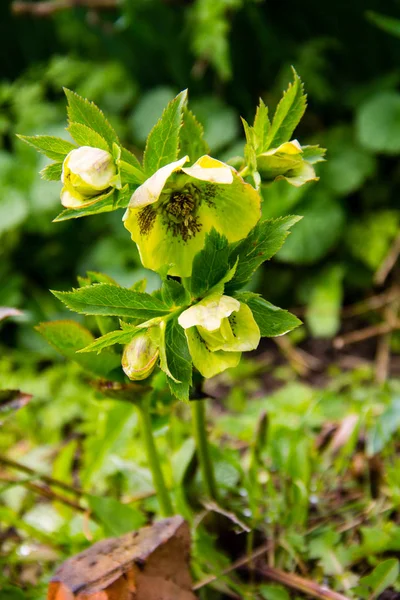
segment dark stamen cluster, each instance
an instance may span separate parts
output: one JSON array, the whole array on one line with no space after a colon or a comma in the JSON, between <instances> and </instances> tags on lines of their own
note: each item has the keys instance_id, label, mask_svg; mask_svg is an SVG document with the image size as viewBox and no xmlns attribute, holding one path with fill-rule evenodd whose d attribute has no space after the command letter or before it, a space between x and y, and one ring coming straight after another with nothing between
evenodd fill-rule
<instances>
[{"instance_id":1,"label":"dark stamen cluster","mask_svg":"<svg viewBox=\"0 0 400 600\"><path fill-rule=\"evenodd\" d=\"M138 214L138 223L141 235L149 234L154 224L155 219L157 214L152 205L148 205L143 208Z\"/></svg>"},{"instance_id":2,"label":"dark stamen cluster","mask_svg":"<svg viewBox=\"0 0 400 600\"><path fill-rule=\"evenodd\" d=\"M202 226L198 216L195 214L198 206L198 202L197 195L195 190L184 190L177 192L173 192L163 207L163 219L168 231L171 231L174 237L181 237L184 242L188 241L200 231Z\"/></svg>"}]
</instances>

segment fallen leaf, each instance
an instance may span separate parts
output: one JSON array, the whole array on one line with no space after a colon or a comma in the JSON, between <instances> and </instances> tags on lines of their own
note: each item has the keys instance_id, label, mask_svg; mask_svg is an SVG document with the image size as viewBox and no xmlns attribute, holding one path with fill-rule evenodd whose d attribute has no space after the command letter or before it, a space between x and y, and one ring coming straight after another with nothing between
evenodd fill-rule
<instances>
[{"instance_id":1,"label":"fallen leaf","mask_svg":"<svg viewBox=\"0 0 400 600\"><path fill-rule=\"evenodd\" d=\"M175 516L155 523L151 526L121 536L102 540L83 552L65 561L57 570L49 585L47 600L195 600L189 568L190 540L189 527L182 517Z\"/></svg>"}]
</instances>

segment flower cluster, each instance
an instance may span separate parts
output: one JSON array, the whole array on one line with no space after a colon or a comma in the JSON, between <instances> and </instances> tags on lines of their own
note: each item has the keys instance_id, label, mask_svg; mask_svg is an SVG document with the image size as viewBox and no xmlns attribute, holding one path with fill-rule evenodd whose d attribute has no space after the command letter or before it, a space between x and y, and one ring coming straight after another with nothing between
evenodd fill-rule
<instances>
[{"instance_id":1,"label":"flower cluster","mask_svg":"<svg viewBox=\"0 0 400 600\"><path fill-rule=\"evenodd\" d=\"M201 126L186 107L186 90L171 101L148 137L142 162L121 144L116 133L101 111L93 104L67 90L70 134L75 143L50 136L30 136L22 139L53 160L42 172L43 178L62 181L61 200L64 209L56 220L76 218L124 208L123 223L137 247L143 266L158 273L163 281L161 289L151 294L145 292L145 282L139 282L132 288L123 288L106 276L90 272L88 278L80 280L81 287L71 292L54 292L68 307L81 314L96 316L100 329L108 333L94 341L90 332L75 331L79 352L98 352L117 343L123 346L122 358L112 349L89 361L82 359L82 365L100 377L140 381L149 378L158 364L164 372L173 395L188 400L193 367L206 379L240 363L241 353L256 350L262 336L282 335L300 324L297 318L267 302L256 294L241 291L258 267L279 250L297 217L261 221L261 188L282 178L295 187L317 179L313 164L323 159L324 151L317 146L303 146L291 136L305 109L305 97L300 79L296 77L284 95L271 123L266 105L261 100L252 126L244 122L246 141L243 159L231 159L236 167L210 156ZM110 324L115 324L115 317L120 317L120 330L109 331Z\"/></svg>"}]
</instances>

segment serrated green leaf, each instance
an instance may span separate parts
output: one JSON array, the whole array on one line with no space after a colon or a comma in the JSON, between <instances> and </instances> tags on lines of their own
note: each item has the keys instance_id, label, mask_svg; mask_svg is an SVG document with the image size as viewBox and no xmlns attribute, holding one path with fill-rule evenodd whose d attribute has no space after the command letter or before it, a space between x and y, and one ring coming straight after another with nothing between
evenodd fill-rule
<instances>
[{"instance_id":1,"label":"serrated green leaf","mask_svg":"<svg viewBox=\"0 0 400 600\"><path fill-rule=\"evenodd\" d=\"M293 132L304 114L306 107L306 95L304 94L303 85L297 73L293 70L294 76L294 82L290 83L287 89L284 93L276 109L272 123L265 142L266 150L280 146L283 143L290 140Z\"/></svg>"},{"instance_id":2,"label":"serrated green leaf","mask_svg":"<svg viewBox=\"0 0 400 600\"><path fill-rule=\"evenodd\" d=\"M175 308L187 305L190 301L190 295L183 285L177 281L173 279L166 279L163 283L161 290L162 298L166 306L170 308Z\"/></svg>"},{"instance_id":3,"label":"serrated green leaf","mask_svg":"<svg viewBox=\"0 0 400 600\"><path fill-rule=\"evenodd\" d=\"M192 274L190 284L191 293L195 297L199 297L209 290L221 280L226 275L229 270L230 247L225 236L221 235L213 228L206 236L204 248L194 256ZM233 257L232 262L235 263L236 257Z\"/></svg>"},{"instance_id":4,"label":"serrated green leaf","mask_svg":"<svg viewBox=\"0 0 400 600\"><path fill-rule=\"evenodd\" d=\"M260 295L249 292L243 292L234 295L238 300L247 304L251 310L259 328L262 337L274 337L283 335L301 325L302 323L296 316L287 311L275 306L261 297Z\"/></svg>"},{"instance_id":5,"label":"serrated green leaf","mask_svg":"<svg viewBox=\"0 0 400 600\"><path fill-rule=\"evenodd\" d=\"M266 152L267 148L267 139L269 131L271 126L268 115L268 108L265 104L261 98L260 98L258 107L257 108L253 126L254 131L257 138L257 147L256 149L258 153Z\"/></svg>"},{"instance_id":6,"label":"serrated green leaf","mask_svg":"<svg viewBox=\"0 0 400 600\"><path fill-rule=\"evenodd\" d=\"M113 285L100 283L85 287L76 289L70 292L61 292L53 291L52 293L68 307L73 311L83 314L92 315L127 317L141 319L145 321L168 313L169 311L163 302L155 297L148 294L139 292Z\"/></svg>"},{"instance_id":7,"label":"serrated green leaf","mask_svg":"<svg viewBox=\"0 0 400 600\"><path fill-rule=\"evenodd\" d=\"M93 103L81 97L72 91L64 88L65 93L67 97L68 103L67 111L70 123L76 123L84 125L90 128L99 134L107 143L109 147L109 151L112 147L113 143L118 143L118 136L105 117L102 111Z\"/></svg>"},{"instance_id":8,"label":"serrated green leaf","mask_svg":"<svg viewBox=\"0 0 400 600\"><path fill-rule=\"evenodd\" d=\"M151 131L147 139L143 162L144 172L149 176L156 172L159 168L176 160L178 155L179 145L179 135L182 122L183 109L187 99L187 90L184 90L171 101L164 110L161 117Z\"/></svg>"},{"instance_id":9,"label":"serrated green leaf","mask_svg":"<svg viewBox=\"0 0 400 600\"><path fill-rule=\"evenodd\" d=\"M280 249L289 233L289 229L302 218L298 216L287 216L276 219L269 219L258 223L245 239L235 244L230 244L230 252L229 259L232 262L239 258L235 275L232 279L226 286L227 294L244 286L250 279L257 268L265 261L270 259Z\"/></svg>"},{"instance_id":10,"label":"serrated green leaf","mask_svg":"<svg viewBox=\"0 0 400 600\"><path fill-rule=\"evenodd\" d=\"M72 138L76 141L79 146L89 146L102 149L106 151L110 149L108 144L104 138L90 127L81 123L76 123L74 122L69 124L67 130L70 134Z\"/></svg>"},{"instance_id":11,"label":"serrated green leaf","mask_svg":"<svg viewBox=\"0 0 400 600\"><path fill-rule=\"evenodd\" d=\"M165 333L165 347L167 364L170 372L176 381L168 377L168 383L172 394L182 401L188 401L189 397L189 391L192 380L192 363L186 338L183 328L178 324L177 319L172 319L167 322Z\"/></svg>"},{"instance_id":12,"label":"serrated green leaf","mask_svg":"<svg viewBox=\"0 0 400 600\"><path fill-rule=\"evenodd\" d=\"M130 532L135 531L141 527L147 522L142 512L135 508L126 504L123 504L116 499L111 497L104 497L88 495L87 500L90 508L96 518L103 527L105 536L119 536Z\"/></svg>"},{"instance_id":13,"label":"serrated green leaf","mask_svg":"<svg viewBox=\"0 0 400 600\"><path fill-rule=\"evenodd\" d=\"M77 354L77 351L92 343L94 338L90 331L74 321L64 320L62 321L57 321L41 323L36 328L39 332L47 341L52 346L67 358L77 363L87 371L97 376L119 380L122 378L121 363L120 356L110 350L103 352L100 356L84 354ZM118 370L113 374L114 370Z\"/></svg>"},{"instance_id":14,"label":"serrated green leaf","mask_svg":"<svg viewBox=\"0 0 400 600\"><path fill-rule=\"evenodd\" d=\"M190 161L193 162L202 156L209 153L209 148L207 143L204 139L204 131L203 127L196 118L194 114L184 106L183 113L183 121L179 136L179 156L182 157L186 155L190 156Z\"/></svg>"},{"instance_id":15,"label":"serrated green leaf","mask_svg":"<svg viewBox=\"0 0 400 600\"><path fill-rule=\"evenodd\" d=\"M118 191L113 189L107 193L97 196L91 201L86 203L79 208L73 209L67 209L61 212L52 222L59 222L71 219L83 217L112 211L118 208L116 204L118 197Z\"/></svg>"},{"instance_id":16,"label":"serrated green leaf","mask_svg":"<svg viewBox=\"0 0 400 600\"><path fill-rule=\"evenodd\" d=\"M136 168L143 173L143 169L137 157L131 152L125 148L121 146L121 154L120 158L125 162Z\"/></svg>"},{"instance_id":17,"label":"serrated green leaf","mask_svg":"<svg viewBox=\"0 0 400 600\"><path fill-rule=\"evenodd\" d=\"M254 173L257 169L257 159L256 150L258 143L257 137L254 128L249 126L249 124L242 117L242 123L244 128L246 140L246 144L244 150L244 155L246 163L250 170L250 173Z\"/></svg>"},{"instance_id":18,"label":"serrated green leaf","mask_svg":"<svg viewBox=\"0 0 400 600\"><path fill-rule=\"evenodd\" d=\"M50 181L60 181L61 179L63 163L61 162L56 162L50 164L43 168L40 172L41 177L45 180Z\"/></svg>"},{"instance_id":19,"label":"serrated green leaf","mask_svg":"<svg viewBox=\"0 0 400 600\"><path fill-rule=\"evenodd\" d=\"M41 135L35 136L26 136L18 135L17 137L40 152L42 154L53 160L62 162L67 154L77 147L70 142L54 136Z\"/></svg>"},{"instance_id":20,"label":"serrated green leaf","mask_svg":"<svg viewBox=\"0 0 400 600\"><path fill-rule=\"evenodd\" d=\"M133 326L129 326L132 327L128 329L112 331L98 338L93 342L87 346L78 351L81 353L85 353L96 352L98 353L105 348L109 347L113 345L118 344L124 345L129 343L132 339L136 333L141 330Z\"/></svg>"}]
</instances>

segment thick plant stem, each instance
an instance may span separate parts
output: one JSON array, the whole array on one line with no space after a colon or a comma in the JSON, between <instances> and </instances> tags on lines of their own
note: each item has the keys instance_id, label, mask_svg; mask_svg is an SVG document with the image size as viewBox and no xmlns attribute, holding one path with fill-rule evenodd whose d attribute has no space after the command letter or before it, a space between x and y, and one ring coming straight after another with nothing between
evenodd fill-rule
<instances>
[{"instance_id":1,"label":"thick plant stem","mask_svg":"<svg viewBox=\"0 0 400 600\"><path fill-rule=\"evenodd\" d=\"M217 488L213 466L210 456L207 435L205 413L205 400L196 400L191 402L192 408L192 413L194 436L196 444L197 453L203 480L208 496L215 500L219 499L218 498Z\"/></svg>"},{"instance_id":2,"label":"thick plant stem","mask_svg":"<svg viewBox=\"0 0 400 600\"><path fill-rule=\"evenodd\" d=\"M167 517L174 514L173 508L169 493L165 483L156 446L154 440L151 419L147 400L145 400L138 405L139 410L141 430L145 446L148 464L152 474L153 483L160 506L162 516Z\"/></svg>"}]
</instances>

